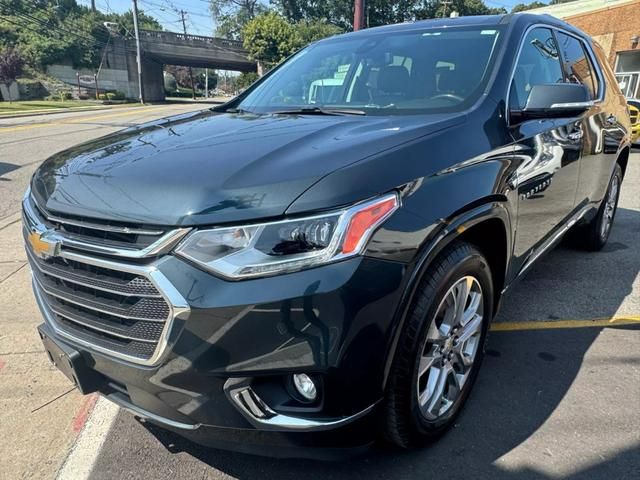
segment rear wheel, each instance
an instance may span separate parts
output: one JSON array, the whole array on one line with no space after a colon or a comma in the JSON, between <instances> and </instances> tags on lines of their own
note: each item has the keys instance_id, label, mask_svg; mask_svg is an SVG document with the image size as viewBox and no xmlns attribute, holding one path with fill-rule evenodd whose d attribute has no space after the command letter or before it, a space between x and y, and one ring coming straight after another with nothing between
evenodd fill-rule
<instances>
[{"instance_id":1,"label":"rear wheel","mask_svg":"<svg viewBox=\"0 0 640 480\"><path fill-rule=\"evenodd\" d=\"M427 270L419 287L398 344L386 394L385 409L385 430L387 438L400 447L410 447L437 438L452 424L463 405L475 380L482 358L487 327L492 315L493 290L489 265L481 253L470 244L456 243L444 252Z\"/></svg>"},{"instance_id":2,"label":"rear wheel","mask_svg":"<svg viewBox=\"0 0 640 480\"><path fill-rule=\"evenodd\" d=\"M578 227L572 237L574 242L581 247L591 251L599 251L604 247L609 237L617 208L622 180L622 170L619 164L616 164L607 191L596 216L590 222L585 225Z\"/></svg>"}]
</instances>

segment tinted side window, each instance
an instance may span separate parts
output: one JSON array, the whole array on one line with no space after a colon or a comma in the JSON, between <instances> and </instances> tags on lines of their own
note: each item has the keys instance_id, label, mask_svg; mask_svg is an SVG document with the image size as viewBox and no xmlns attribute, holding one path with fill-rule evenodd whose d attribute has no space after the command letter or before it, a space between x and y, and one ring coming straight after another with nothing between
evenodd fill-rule
<instances>
[{"instance_id":1,"label":"tinted side window","mask_svg":"<svg viewBox=\"0 0 640 480\"><path fill-rule=\"evenodd\" d=\"M563 82L562 70L559 58L557 45L551 31L545 28L535 28L528 33L524 40L512 82L510 97L511 108L522 109L526 104L530 90L535 85L559 83Z\"/></svg>"},{"instance_id":2,"label":"tinted side window","mask_svg":"<svg viewBox=\"0 0 640 480\"><path fill-rule=\"evenodd\" d=\"M597 97L597 84L591 63L584 49L582 42L575 38L558 31L557 36L559 45L565 64L566 82L582 84L589 90L592 99Z\"/></svg>"}]
</instances>

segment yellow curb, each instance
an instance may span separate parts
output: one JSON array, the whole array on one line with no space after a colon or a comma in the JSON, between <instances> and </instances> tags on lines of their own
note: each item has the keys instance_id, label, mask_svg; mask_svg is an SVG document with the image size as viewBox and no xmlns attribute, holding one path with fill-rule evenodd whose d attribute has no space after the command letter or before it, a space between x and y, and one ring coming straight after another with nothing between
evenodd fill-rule
<instances>
[{"instance_id":1,"label":"yellow curb","mask_svg":"<svg viewBox=\"0 0 640 480\"><path fill-rule=\"evenodd\" d=\"M569 320L547 321L506 322L493 323L490 328L491 332L508 331L539 330L552 329L572 329L579 328L608 327L630 325L640 325L640 316L625 316L621 317L615 317L602 319L584 320Z\"/></svg>"}]
</instances>

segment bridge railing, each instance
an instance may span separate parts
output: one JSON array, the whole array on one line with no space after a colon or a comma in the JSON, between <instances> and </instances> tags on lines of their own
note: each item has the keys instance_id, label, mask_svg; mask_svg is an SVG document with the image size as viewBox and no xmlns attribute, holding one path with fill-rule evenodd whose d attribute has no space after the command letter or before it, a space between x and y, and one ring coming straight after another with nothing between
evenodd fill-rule
<instances>
[{"instance_id":1,"label":"bridge railing","mask_svg":"<svg viewBox=\"0 0 640 480\"><path fill-rule=\"evenodd\" d=\"M239 50L245 51L242 42L228 39L204 36L161 31L140 30L140 36L142 41L146 40L150 41L177 44L177 45L186 43L195 44L200 44L203 46L216 46L228 49Z\"/></svg>"}]
</instances>

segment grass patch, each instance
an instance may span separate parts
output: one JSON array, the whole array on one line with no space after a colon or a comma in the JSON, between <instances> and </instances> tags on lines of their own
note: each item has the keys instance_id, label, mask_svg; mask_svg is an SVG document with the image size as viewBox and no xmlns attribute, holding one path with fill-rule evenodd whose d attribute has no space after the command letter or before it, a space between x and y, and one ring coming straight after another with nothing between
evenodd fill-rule
<instances>
[{"instance_id":1,"label":"grass patch","mask_svg":"<svg viewBox=\"0 0 640 480\"><path fill-rule=\"evenodd\" d=\"M44 100L33 100L31 101L18 101L10 102L6 101L0 102L0 114L25 112L38 110L59 109L66 109L76 107L102 105L102 102L96 102L81 100L50 101Z\"/></svg>"}]
</instances>

